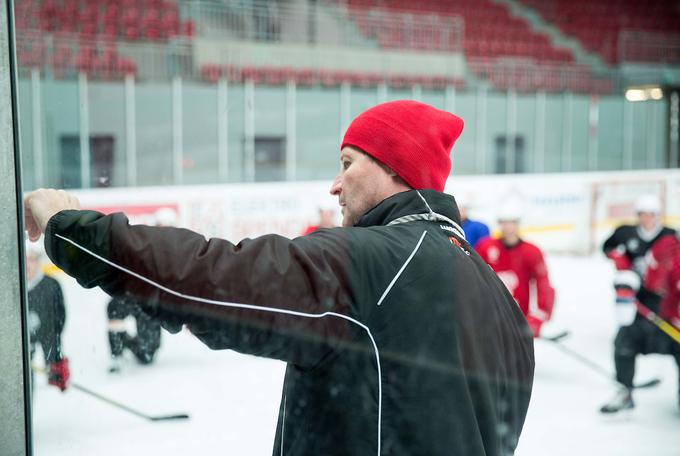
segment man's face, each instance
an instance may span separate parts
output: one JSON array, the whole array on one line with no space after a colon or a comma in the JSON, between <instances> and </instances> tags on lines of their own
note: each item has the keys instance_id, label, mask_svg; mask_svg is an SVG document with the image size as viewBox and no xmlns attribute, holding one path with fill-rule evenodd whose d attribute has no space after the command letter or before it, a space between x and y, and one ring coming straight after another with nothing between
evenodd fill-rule
<instances>
[{"instance_id":1,"label":"man's face","mask_svg":"<svg viewBox=\"0 0 680 456\"><path fill-rule=\"evenodd\" d=\"M650 212L639 212L638 214L640 225L643 229L648 230L652 230L657 224L657 220L658 218L656 213Z\"/></svg>"},{"instance_id":2,"label":"man's face","mask_svg":"<svg viewBox=\"0 0 680 456\"><path fill-rule=\"evenodd\" d=\"M330 193L338 197L343 217L342 226L347 227L354 226L360 218L364 214L394 192L390 193L391 185L393 181L393 175L389 174L380 164L361 151L350 146L346 146L341 152L341 169L331 188Z\"/></svg>"},{"instance_id":3,"label":"man's face","mask_svg":"<svg viewBox=\"0 0 680 456\"><path fill-rule=\"evenodd\" d=\"M499 225L502 237L507 240L512 240L518 236L519 230L519 222L516 220L500 220Z\"/></svg>"}]
</instances>

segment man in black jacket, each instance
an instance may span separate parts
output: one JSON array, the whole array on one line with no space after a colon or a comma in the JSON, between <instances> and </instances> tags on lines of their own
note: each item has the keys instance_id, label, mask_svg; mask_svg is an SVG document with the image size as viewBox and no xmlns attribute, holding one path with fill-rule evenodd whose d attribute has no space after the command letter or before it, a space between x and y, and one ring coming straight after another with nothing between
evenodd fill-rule
<instances>
[{"instance_id":1,"label":"man in black jacket","mask_svg":"<svg viewBox=\"0 0 680 456\"><path fill-rule=\"evenodd\" d=\"M86 287L100 286L111 295L141 297L147 312L161 320L164 328L176 333L184 323L211 349L227 349L287 361L274 455L508 455L514 452L525 418L533 380L533 339L524 317L503 284L465 241L454 199L442 192L451 167L449 152L463 129L462 119L415 101L396 101L372 107L352 122L341 146L341 169L330 192L338 196L343 216L342 228L325 229L291 240L272 234L234 244L218 239L205 240L201 235L187 230L129 225L124 215L81 211L76 199L62 191L42 190L28 194L25 200L27 229L32 240L45 230L47 251L52 260Z\"/></svg>"}]
</instances>

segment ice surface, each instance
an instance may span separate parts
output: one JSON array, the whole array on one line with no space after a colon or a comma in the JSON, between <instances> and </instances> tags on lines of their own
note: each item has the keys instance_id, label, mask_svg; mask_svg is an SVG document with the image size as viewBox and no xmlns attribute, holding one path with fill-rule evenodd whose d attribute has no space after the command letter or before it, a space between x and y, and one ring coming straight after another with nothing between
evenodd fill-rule
<instances>
[{"instance_id":1,"label":"ice surface","mask_svg":"<svg viewBox=\"0 0 680 456\"><path fill-rule=\"evenodd\" d=\"M128 358L120 375L107 374L108 350L105 306L107 298L100 290L83 290L70 278L60 277L66 293L68 317L64 340L64 352L71 360L72 380L149 414L188 412L191 416L190 421L146 422L72 389L64 393L46 385L44 378L36 377L34 404L34 441L36 456L87 455L267 455L271 455L285 364L227 351L210 351L188 333L174 335L164 334L156 362L150 366L141 366ZM658 387L636 392L637 409L620 417L602 417L597 410L614 392L613 384L543 340L536 342L536 376L532 400L524 430L516 454L526 456L593 455L637 456L641 455L676 456L680 453L680 415L677 404L677 370L671 356L648 356L639 358L637 381L659 376L664 380ZM544 330L547 335L569 329L571 336L561 342L613 371L612 342L616 330L613 311L612 269L602 256L584 257L548 256L547 261L558 297L553 320Z\"/></svg>"}]
</instances>

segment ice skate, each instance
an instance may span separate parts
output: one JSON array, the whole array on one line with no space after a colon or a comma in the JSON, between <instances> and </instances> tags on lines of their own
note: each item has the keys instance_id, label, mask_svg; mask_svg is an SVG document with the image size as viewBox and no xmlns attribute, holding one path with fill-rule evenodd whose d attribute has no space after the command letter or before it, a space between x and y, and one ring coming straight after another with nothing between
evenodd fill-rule
<instances>
[{"instance_id":1,"label":"ice skate","mask_svg":"<svg viewBox=\"0 0 680 456\"><path fill-rule=\"evenodd\" d=\"M626 388L618 391L614 398L600 408L600 412L604 414L612 414L620 412L620 411L633 409L635 406L632 396L631 390Z\"/></svg>"}]
</instances>

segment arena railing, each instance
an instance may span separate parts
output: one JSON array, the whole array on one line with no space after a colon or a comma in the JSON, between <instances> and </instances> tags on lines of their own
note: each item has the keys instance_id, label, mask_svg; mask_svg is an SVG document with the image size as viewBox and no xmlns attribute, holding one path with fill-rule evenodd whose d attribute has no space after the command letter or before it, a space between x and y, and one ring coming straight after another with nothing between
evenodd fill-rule
<instances>
[{"instance_id":1,"label":"arena railing","mask_svg":"<svg viewBox=\"0 0 680 456\"><path fill-rule=\"evenodd\" d=\"M203 37L219 37L249 41L265 41L345 46L382 47L404 49L423 49L453 52L463 51L464 21L459 15L425 15L373 10L359 16L344 5L329 1L290 4L283 2L241 2L237 4L208 1L184 1L178 2L182 17L193 21L196 26L196 35Z\"/></svg>"},{"instance_id":2,"label":"arena railing","mask_svg":"<svg viewBox=\"0 0 680 456\"><path fill-rule=\"evenodd\" d=\"M680 63L680 34L658 33L636 30L623 30L619 33L618 42L618 58L619 62L624 63L631 62L667 64L674 64L676 65Z\"/></svg>"}]
</instances>

